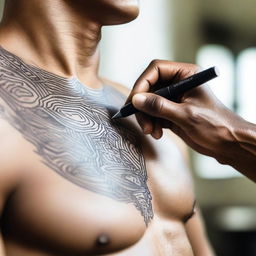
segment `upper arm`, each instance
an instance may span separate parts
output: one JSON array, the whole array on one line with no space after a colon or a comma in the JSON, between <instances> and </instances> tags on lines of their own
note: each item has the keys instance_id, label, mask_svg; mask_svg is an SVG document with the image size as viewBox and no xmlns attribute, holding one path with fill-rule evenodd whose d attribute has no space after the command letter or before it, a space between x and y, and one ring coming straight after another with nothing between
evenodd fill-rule
<instances>
[{"instance_id":1,"label":"upper arm","mask_svg":"<svg viewBox=\"0 0 256 256\"><path fill-rule=\"evenodd\" d=\"M101 78L101 80L103 83L111 86L121 93L125 96L128 97L130 92L130 89L129 89L125 86L116 82L109 80L105 78Z\"/></svg>"},{"instance_id":2,"label":"upper arm","mask_svg":"<svg viewBox=\"0 0 256 256\"><path fill-rule=\"evenodd\" d=\"M17 134L14 130L8 123L8 122L0 118L0 220L3 210L4 210L4 206L8 198L17 185L18 179L18 175L19 157L17 153L20 142L17 138Z\"/></svg>"},{"instance_id":3,"label":"upper arm","mask_svg":"<svg viewBox=\"0 0 256 256\"><path fill-rule=\"evenodd\" d=\"M15 162L10 151L11 146L12 148L12 143L9 136L11 136L5 131L6 126L6 122L4 121L0 118L0 142L1 140L0 147L0 255L3 256L5 255L4 250L4 245L1 232L1 228L2 216L4 209L6 203L9 196L13 190L14 189L15 179L14 170L13 166Z\"/></svg>"},{"instance_id":4,"label":"upper arm","mask_svg":"<svg viewBox=\"0 0 256 256\"><path fill-rule=\"evenodd\" d=\"M205 231L204 226L199 209L196 209L195 214L189 219L185 225L187 234L191 245L195 256L211 256L215 255L210 245Z\"/></svg>"}]
</instances>

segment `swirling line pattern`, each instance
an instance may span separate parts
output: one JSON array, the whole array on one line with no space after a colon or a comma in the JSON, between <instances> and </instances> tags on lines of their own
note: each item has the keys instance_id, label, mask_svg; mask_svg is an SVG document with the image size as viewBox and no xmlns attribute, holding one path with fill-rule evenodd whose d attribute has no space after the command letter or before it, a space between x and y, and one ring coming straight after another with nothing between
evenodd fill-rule
<instances>
[{"instance_id":1,"label":"swirling line pattern","mask_svg":"<svg viewBox=\"0 0 256 256\"><path fill-rule=\"evenodd\" d=\"M131 130L111 120L108 107L120 100L121 95L110 87L106 86L101 90L93 90L85 87L75 78L69 79L58 76L25 63L21 59L0 47L0 100L5 103L0 106L0 116L12 124L29 141L36 147L36 152L43 158L43 163L70 181L86 189L112 198L119 201L133 204L140 211L147 225L153 217L152 200L147 184L147 174L144 159L135 136Z\"/></svg>"}]
</instances>

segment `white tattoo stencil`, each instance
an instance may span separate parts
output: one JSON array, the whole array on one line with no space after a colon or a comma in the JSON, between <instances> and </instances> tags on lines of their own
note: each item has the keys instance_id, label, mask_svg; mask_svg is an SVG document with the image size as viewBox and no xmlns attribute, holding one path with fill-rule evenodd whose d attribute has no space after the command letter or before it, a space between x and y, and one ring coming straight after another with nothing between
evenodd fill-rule
<instances>
[{"instance_id":1,"label":"white tattoo stencil","mask_svg":"<svg viewBox=\"0 0 256 256\"><path fill-rule=\"evenodd\" d=\"M147 225L153 217L151 197L147 184L147 175L144 159L140 147L132 130L127 128L120 123L111 120L108 108L115 97L120 97L119 93L107 86L100 90L88 89L75 78L71 79L61 77L25 63L21 59L0 47L0 99L4 102L6 107L0 105L0 116L5 119L21 133L29 141L36 147L36 152L43 158L43 163L70 181L90 191L127 203L131 203L140 211Z\"/></svg>"}]
</instances>

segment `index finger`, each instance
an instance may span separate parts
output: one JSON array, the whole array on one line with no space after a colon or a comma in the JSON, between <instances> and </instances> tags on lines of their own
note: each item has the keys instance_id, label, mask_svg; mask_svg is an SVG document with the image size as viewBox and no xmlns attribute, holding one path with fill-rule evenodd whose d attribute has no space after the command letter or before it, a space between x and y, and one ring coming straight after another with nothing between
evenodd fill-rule
<instances>
[{"instance_id":1,"label":"index finger","mask_svg":"<svg viewBox=\"0 0 256 256\"><path fill-rule=\"evenodd\" d=\"M153 60L139 78L137 80L130 94L127 99L126 103L130 102L132 98L135 94L145 92L149 92L156 83L160 81L164 82L167 81L171 83L184 79L196 73L200 69L197 65L186 63L173 62L164 60Z\"/></svg>"}]
</instances>

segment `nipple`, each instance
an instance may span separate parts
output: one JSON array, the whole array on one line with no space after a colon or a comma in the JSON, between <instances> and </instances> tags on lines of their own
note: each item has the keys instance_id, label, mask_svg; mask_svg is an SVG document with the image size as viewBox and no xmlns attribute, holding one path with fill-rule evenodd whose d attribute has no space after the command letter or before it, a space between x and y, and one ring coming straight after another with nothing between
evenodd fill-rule
<instances>
[{"instance_id":1,"label":"nipple","mask_svg":"<svg viewBox=\"0 0 256 256\"><path fill-rule=\"evenodd\" d=\"M97 245L100 246L104 246L108 245L110 241L109 236L105 234L101 234L97 239Z\"/></svg>"}]
</instances>

